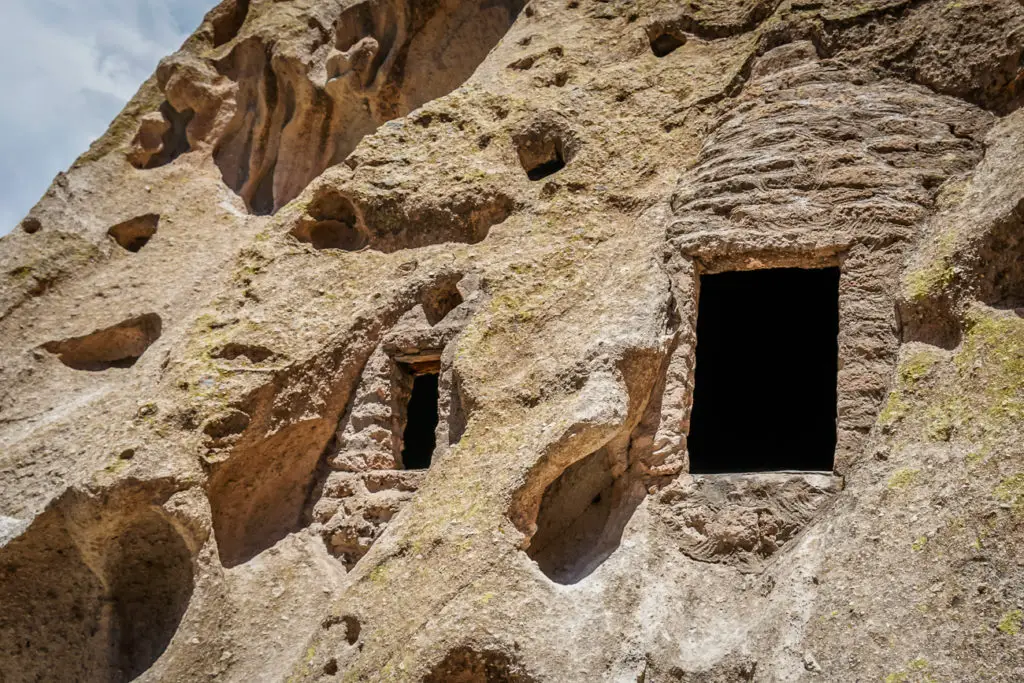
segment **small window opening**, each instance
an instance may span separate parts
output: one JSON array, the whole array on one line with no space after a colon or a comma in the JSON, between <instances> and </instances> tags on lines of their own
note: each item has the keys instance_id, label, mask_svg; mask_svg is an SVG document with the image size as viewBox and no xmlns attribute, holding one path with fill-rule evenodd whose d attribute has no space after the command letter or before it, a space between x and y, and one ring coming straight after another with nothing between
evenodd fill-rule
<instances>
[{"instance_id":1,"label":"small window opening","mask_svg":"<svg viewBox=\"0 0 1024 683\"><path fill-rule=\"evenodd\" d=\"M571 135L557 125L542 121L522 133L512 136L522 167L531 181L541 180L563 169L573 160L577 145Z\"/></svg>"},{"instance_id":2,"label":"small window opening","mask_svg":"<svg viewBox=\"0 0 1024 683\"><path fill-rule=\"evenodd\" d=\"M109 229L108 233L121 247L130 252L135 253L139 252L157 232L160 218L159 214L147 214L130 219L118 224Z\"/></svg>"},{"instance_id":3,"label":"small window opening","mask_svg":"<svg viewBox=\"0 0 1024 683\"><path fill-rule=\"evenodd\" d=\"M694 400L688 444L692 473L795 470L806 471L832 471L836 441L836 416L838 356L838 292L840 272L838 268L812 269L788 268L704 275L701 280L698 314Z\"/></svg>"},{"instance_id":4,"label":"small window opening","mask_svg":"<svg viewBox=\"0 0 1024 683\"><path fill-rule=\"evenodd\" d=\"M439 420L438 400L439 396L438 375L433 373L419 375L415 377L407 411L407 422L403 434L402 462L407 470L429 469L436 444L436 430Z\"/></svg>"},{"instance_id":5,"label":"small window opening","mask_svg":"<svg viewBox=\"0 0 1024 683\"><path fill-rule=\"evenodd\" d=\"M650 45L654 55L661 58L666 56L685 44L685 40L670 33L660 33L650 39Z\"/></svg>"},{"instance_id":6,"label":"small window opening","mask_svg":"<svg viewBox=\"0 0 1024 683\"><path fill-rule=\"evenodd\" d=\"M566 164L559 149L555 149L553 157L528 170L528 178L532 181L537 181L554 174L564 168Z\"/></svg>"}]
</instances>

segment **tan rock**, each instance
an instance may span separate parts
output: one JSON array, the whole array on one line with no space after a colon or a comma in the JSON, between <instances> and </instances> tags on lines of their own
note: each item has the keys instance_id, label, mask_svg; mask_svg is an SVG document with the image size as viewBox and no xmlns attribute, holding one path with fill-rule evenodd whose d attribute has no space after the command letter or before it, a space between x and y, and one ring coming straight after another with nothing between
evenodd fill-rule
<instances>
[{"instance_id":1,"label":"tan rock","mask_svg":"<svg viewBox=\"0 0 1024 683\"><path fill-rule=\"evenodd\" d=\"M0 252L0 680L583 681L1017 680L1024 666L1020 629L1024 509L1024 179L1021 98L1024 10L1015 0L654 2L399 0L225 0L137 94L103 137L50 187ZM735 471L723 450L721 473L697 472L694 398L700 391L702 277L728 271L837 268L835 447L831 471ZM808 416L783 411L805 368L794 363L785 386L745 386L780 423L748 435L768 453L780 434L810 429ZM749 330L750 349L780 329Z\"/></svg>"}]
</instances>

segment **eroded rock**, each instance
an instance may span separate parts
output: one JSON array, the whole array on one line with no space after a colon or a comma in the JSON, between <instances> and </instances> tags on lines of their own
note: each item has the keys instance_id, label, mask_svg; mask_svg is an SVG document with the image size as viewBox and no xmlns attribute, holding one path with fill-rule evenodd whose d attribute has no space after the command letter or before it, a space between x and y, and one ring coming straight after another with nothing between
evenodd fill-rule
<instances>
[{"instance_id":1,"label":"eroded rock","mask_svg":"<svg viewBox=\"0 0 1024 683\"><path fill-rule=\"evenodd\" d=\"M1010 680L1024 665L1017 631L1021 597L1022 338L1020 95L1024 8L1012 0L657 3L319 1L226 0L145 85L104 135L52 187L0 249L0 659L0 680L183 680L547 681ZM819 413L835 419L835 447L815 445L814 471L782 471L753 447L726 454L721 439L694 444L701 391L701 296L720 273L809 268L829 274L827 316L839 315L832 364L794 368L778 354L771 386L810 371L836 392ZM802 428L803 415L784 415L767 427L738 424L749 445ZM753 321L745 302L730 301L724 316ZM697 448L732 464L715 475ZM790 387L762 386L767 402Z\"/></svg>"}]
</instances>

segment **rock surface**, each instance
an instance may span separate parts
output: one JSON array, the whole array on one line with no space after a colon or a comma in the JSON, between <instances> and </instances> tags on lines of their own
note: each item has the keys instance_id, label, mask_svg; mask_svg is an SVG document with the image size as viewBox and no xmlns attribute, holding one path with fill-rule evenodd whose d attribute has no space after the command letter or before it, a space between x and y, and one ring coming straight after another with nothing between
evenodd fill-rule
<instances>
[{"instance_id":1,"label":"rock surface","mask_svg":"<svg viewBox=\"0 0 1024 683\"><path fill-rule=\"evenodd\" d=\"M1016 0L702 0L494 0L224 0L177 53L167 58L107 131L49 190L0 250L0 681L208 681L1017 681L1024 677L1024 202L1024 7ZM834 472L691 474L686 444L693 394L700 275L739 269L839 267L837 438ZM434 451L414 455L413 414L421 378L435 378Z\"/></svg>"}]
</instances>

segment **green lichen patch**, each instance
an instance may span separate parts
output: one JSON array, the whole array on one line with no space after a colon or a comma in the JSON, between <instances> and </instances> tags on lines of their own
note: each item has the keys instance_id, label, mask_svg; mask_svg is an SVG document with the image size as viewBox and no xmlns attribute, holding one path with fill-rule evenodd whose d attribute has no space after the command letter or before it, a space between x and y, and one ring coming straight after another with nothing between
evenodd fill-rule
<instances>
[{"instance_id":1,"label":"green lichen patch","mask_svg":"<svg viewBox=\"0 0 1024 683\"><path fill-rule=\"evenodd\" d=\"M879 417L879 424L886 427L902 422L901 437L909 441L950 441L954 439L973 441L972 451L984 455L990 452L1008 426L1024 422L1024 320L1012 314L979 306L969 311L963 342L948 362L946 354L935 349L905 350L900 362L895 384ZM976 456L968 462L976 462L982 458Z\"/></svg>"},{"instance_id":2,"label":"green lichen patch","mask_svg":"<svg viewBox=\"0 0 1024 683\"><path fill-rule=\"evenodd\" d=\"M1024 611L1017 609L1005 613L997 625L998 630L1008 635L1015 636L1019 634L1024 624Z\"/></svg>"},{"instance_id":3,"label":"green lichen patch","mask_svg":"<svg viewBox=\"0 0 1024 683\"><path fill-rule=\"evenodd\" d=\"M897 372L896 382L879 416L879 423L883 425L891 425L905 417L911 410L913 397L921 391L934 370L943 359L943 353L931 348L925 348L907 352L900 362Z\"/></svg>"},{"instance_id":4,"label":"green lichen patch","mask_svg":"<svg viewBox=\"0 0 1024 683\"><path fill-rule=\"evenodd\" d=\"M908 355L900 364L898 371L899 384L905 388L913 387L929 375L937 363L942 359L942 355L934 349L922 349Z\"/></svg>"},{"instance_id":5,"label":"green lichen patch","mask_svg":"<svg viewBox=\"0 0 1024 683\"><path fill-rule=\"evenodd\" d=\"M994 495L999 501L1011 503L1014 515L1024 516L1024 473L1020 473L1003 479L995 488Z\"/></svg>"},{"instance_id":6,"label":"green lichen patch","mask_svg":"<svg viewBox=\"0 0 1024 683\"><path fill-rule=\"evenodd\" d=\"M918 657L908 662L900 671L888 674L884 679L885 683L910 683L911 681L923 683L935 683L936 679L929 673L930 664L924 657Z\"/></svg>"},{"instance_id":7,"label":"green lichen patch","mask_svg":"<svg viewBox=\"0 0 1024 683\"><path fill-rule=\"evenodd\" d=\"M900 490L909 488L915 483L920 473L919 470L908 468L902 468L893 473L890 477L888 483L889 490Z\"/></svg>"},{"instance_id":8,"label":"green lichen patch","mask_svg":"<svg viewBox=\"0 0 1024 683\"><path fill-rule=\"evenodd\" d=\"M958 234L954 231L950 230L940 234L933 242L933 246L924 265L912 270L905 276L903 289L905 298L909 301L918 302L935 297L945 290L955 279L954 258L958 243Z\"/></svg>"},{"instance_id":9,"label":"green lichen patch","mask_svg":"<svg viewBox=\"0 0 1024 683\"><path fill-rule=\"evenodd\" d=\"M977 389L984 401L981 407L987 417L1010 424L1024 419L1024 320L1014 315L1000 314L992 310L974 309L968 316L968 328L964 343L954 359L961 385Z\"/></svg>"}]
</instances>

